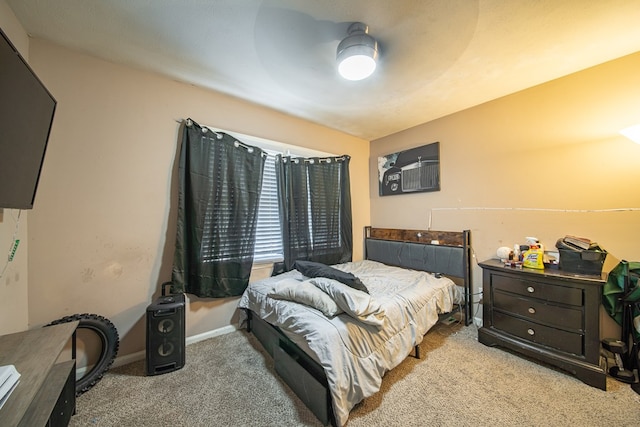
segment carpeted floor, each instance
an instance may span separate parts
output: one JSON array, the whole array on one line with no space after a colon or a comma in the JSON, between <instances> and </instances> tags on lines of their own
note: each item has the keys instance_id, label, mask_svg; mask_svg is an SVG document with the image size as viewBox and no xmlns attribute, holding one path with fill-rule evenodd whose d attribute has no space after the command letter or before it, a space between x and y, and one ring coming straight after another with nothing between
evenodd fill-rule
<instances>
[{"instance_id":1,"label":"carpeted floor","mask_svg":"<svg viewBox=\"0 0 640 427\"><path fill-rule=\"evenodd\" d=\"M385 376L381 391L358 404L352 411L347 427L390 426L604 426L620 427L640 425L640 397L627 385L608 378L607 392L591 387L570 376L477 342L477 328L455 325L436 325L427 335L421 345L421 359L409 357L399 366ZM140 361L109 371L95 387L77 399L77 413L72 419L71 426L318 426L319 422L275 374L272 361L254 337L243 330L187 346L185 367L179 371L148 377L144 375L144 362Z\"/></svg>"}]
</instances>

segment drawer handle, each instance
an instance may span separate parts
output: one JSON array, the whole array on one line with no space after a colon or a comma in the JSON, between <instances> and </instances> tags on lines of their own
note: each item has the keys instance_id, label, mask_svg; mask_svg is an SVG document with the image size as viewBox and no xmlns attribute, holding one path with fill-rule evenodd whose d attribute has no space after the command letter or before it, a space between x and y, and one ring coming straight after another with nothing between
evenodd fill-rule
<instances>
[{"instance_id":1,"label":"drawer handle","mask_svg":"<svg viewBox=\"0 0 640 427\"><path fill-rule=\"evenodd\" d=\"M527 291L530 293L532 293L536 290L531 286L529 286L528 288L527 286Z\"/></svg>"},{"instance_id":2,"label":"drawer handle","mask_svg":"<svg viewBox=\"0 0 640 427\"><path fill-rule=\"evenodd\" d=\"M535 308L531 307L530 308L529 306L528 311L531 314L535 314L536 312Z\"/></svg>"},{"instance_id":3,"label":"drawer handle","mask_svg":"<svg viewBox=\"0 0 640 427\"><path fill-rule=\"evenodd\" d=\"M533 329L529 328L527 331L528 334L532 336L535 335L535 331Z\"/></svg>"}]
</instances>

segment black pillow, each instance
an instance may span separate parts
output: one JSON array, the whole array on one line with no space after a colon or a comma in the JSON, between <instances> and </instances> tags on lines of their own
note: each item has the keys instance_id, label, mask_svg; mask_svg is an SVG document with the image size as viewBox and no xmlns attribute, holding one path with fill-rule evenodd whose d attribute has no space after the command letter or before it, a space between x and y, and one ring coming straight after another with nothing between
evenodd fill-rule
<instances>
[{"instance_id":1,"label":"black pillow","mask_svg":"<svg viewBox=\"0 0 640 427\"><path fill-rule=\"evenodd\" d=\"M302 260L296 260L294 264L294 268L305 276L310 278L319 277L323 277L333 279L353 288L364 292L369 293L366 287L357 277L350 273L339 270L321 263Z\"/></svg>"}]
</instances>

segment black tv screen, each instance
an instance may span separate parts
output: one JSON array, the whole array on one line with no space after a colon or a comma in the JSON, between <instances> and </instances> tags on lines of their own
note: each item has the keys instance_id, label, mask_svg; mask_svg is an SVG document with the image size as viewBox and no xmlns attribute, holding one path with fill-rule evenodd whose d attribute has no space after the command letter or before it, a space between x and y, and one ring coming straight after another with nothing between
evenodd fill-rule
<instances>
[{"instance_id":1,"label":"black tv screen","mask_svg":"<svg viewBox=\"0 0 640 427\"><path fill-rule=\"evenodd\" d=\"M33 208L37 188L56 106L56 101L12 44L0 28L0 112L0 208L29 209Z\"/></svg>"}]
</instances>

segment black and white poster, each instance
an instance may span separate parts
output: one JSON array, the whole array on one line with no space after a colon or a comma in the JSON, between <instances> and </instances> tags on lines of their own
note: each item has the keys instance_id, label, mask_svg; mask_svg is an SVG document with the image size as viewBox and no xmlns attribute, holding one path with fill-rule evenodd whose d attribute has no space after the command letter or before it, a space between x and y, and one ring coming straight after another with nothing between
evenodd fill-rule
<instances>
[{"instance_id":1,"label":"black and white poster","mask_svg":"<svg viewBox=\"0 0 640 427\"><path fill-rule=\"evenodd\" d=\"M378 158L379 195L384 196L409 193L440 191L440 165L439 142L429 144L405 150Z\"/></svg>"}]
</instances>

